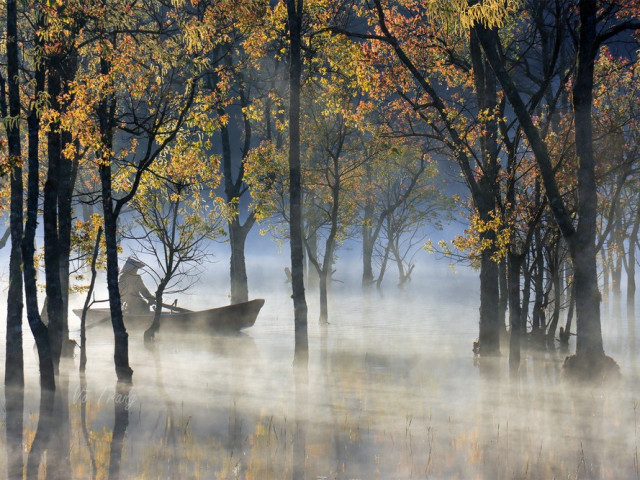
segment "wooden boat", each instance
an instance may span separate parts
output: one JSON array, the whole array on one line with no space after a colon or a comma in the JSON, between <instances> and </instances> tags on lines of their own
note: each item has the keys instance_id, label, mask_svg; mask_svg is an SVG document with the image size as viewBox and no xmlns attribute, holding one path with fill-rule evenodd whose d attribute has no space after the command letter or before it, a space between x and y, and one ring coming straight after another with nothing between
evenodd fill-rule
<instances>
[{"instance_id":1,"label":"wooden boat","mask_svg":"<svg viewBox=\"0 0 640 480\"><path fill-rule=\"evenodd\" d=\"M260 310L264 304L265 299L255 299L247 302L199 311L192 311L177 307L170 306L164 307L161 316L161 329L166 327L179 329L202 328L217 332L233 332L248 328L254 325ZM139 314L129 314L125 312L124 317L125 323L128 329L148 328L153 320L154 312ZM86 322L88 329L98 324L105 323L110 319L110 308L97 308L87 310ZM81 318L82 309L73 309L74 313Z\"/></svg>"}]
</instances>

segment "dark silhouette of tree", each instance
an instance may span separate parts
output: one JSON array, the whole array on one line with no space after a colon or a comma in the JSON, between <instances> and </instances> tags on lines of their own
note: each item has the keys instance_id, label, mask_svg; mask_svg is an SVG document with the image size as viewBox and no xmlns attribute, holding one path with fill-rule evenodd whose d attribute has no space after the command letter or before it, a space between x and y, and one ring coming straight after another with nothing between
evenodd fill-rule
<instances>
[{"instance_id":1,"label":"dark silhouette of tree","mask_svg":"<svg viewBox=\"0 0 640 480\"><path fill-rule=\"evenodd\" d=\"M300 148L300 91L302 67L301 49L302 43L303 0L287 0L288 25L290 45L289 60L289 100L289 160L290 242L295 331L295 346L296 356L302 364L306 364L308 356L307 307L305 295L303 263L304 259L303 240L301 171Z\"/></svg>"}]
</instances>

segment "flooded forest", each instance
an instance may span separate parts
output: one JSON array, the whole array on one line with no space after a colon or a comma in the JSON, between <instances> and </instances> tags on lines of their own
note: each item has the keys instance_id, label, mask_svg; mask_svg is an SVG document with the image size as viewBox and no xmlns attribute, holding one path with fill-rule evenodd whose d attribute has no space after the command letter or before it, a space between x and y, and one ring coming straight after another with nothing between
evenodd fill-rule
<instances>
[{"instance_id":1,"label":"flooded forest","mask_svg":"<svg viewBox=\"0 0 640 480\"><path fill-rule=\"evenodd\" d=\"M0 0L0 216L0 325L3 368L0 425L0 479L553 479L640 478L636 269L640 227L640 0L67 0Z\"/></svg>"}]
</instances>

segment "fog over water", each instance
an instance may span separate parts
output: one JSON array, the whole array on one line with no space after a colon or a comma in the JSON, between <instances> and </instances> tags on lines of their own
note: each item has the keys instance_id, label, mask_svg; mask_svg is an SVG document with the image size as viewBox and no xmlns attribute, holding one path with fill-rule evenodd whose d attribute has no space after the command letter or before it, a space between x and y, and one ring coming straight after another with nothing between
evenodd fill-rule
<instances>
[{"instance_id":1,"label":"fog over water","mask_svg":"<svg viewBox=\"0 0 640 480\"><path fill-rule=\"evenodd\" d=\"M61 390L66 380L70 438L60 437L70 455L72 478L92 478L91 457L99 478L105 478L112 447L111 436L117 417L126 430L122 445L121 478L371 479L442 478L640 478L638 460L638 386L637 357L626 336L626 321L613 320L604 306L605 351L619 362L624 376L618 385L571 385L562 379L561 368L566 352L525 349L519 378L509 378L506 341L500 358L474 360L471 343L477 338L479 296L477 274L462 267L454 274L445 263L426 259L417 266L412 282L401 290L395 287L391 273L383 291L361 291L358 261L339 263L329 299L329 325L326 332L318 326L317 288L308 286L310 353L308 376L296 375L293 366L293 308L283 271L289 256L252 256L248 258L251 297L267 299L255 326L236 336L215 336L198 331L180 332L160 330L154 350L144 348L141 329L130 329L130 360L134 373L133 387L127 392L117 391L113 363L113 336L109 325L88 330L87 390L81 390L77 358L61 365ZM212 265L188 296L181 296L177 305L197 309L227 304L227 264L223 261ZM37 365L32 336L24 323L27 394L25 409L25 442L30 442L37 424L39 400ZM81 405L86 399L87 443L80 424ZM71 335L78 337L79 319L70 318ZM5 451L0 456L5 472ZM71 300L80 306L82 297Z\"/></svg>"}]
</instances>

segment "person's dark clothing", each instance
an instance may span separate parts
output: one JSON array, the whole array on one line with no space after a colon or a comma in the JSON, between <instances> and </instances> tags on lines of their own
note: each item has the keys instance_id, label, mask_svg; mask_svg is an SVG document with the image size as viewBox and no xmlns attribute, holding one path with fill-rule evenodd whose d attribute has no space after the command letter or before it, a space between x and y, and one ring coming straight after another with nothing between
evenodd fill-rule
<instances>
[{"instance_id":1,"label":"person's dark clothing","mask_svg":"<svg viewBox=\"0 0 640 480\"><path fill-rule=\"evenodd\" d=\"M119 280L119 286L121 298L123 305L123 312L136 314L149 312L149 306L155 301L155 297L147 289L140 275L134 271L129 271L121 273Z\"/></svg>"}]
</instances>

